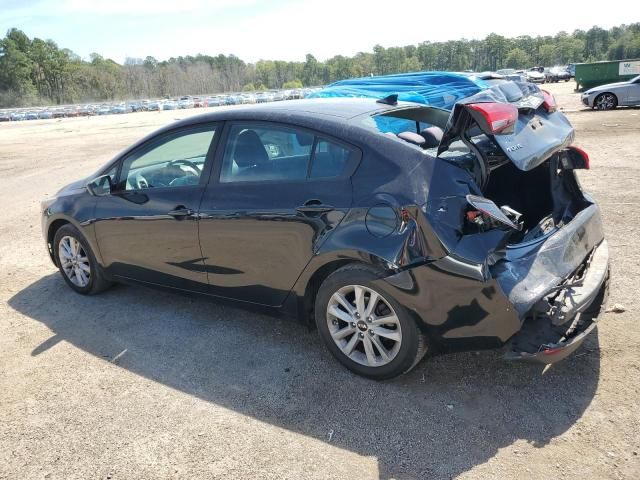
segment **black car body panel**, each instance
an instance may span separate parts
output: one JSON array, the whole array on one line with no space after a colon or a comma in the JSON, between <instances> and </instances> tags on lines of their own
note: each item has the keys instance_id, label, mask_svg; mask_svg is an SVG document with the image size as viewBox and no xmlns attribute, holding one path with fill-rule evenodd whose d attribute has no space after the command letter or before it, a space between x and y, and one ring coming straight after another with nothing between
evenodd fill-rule
<instances>
[{"instance_id":1,"label":"black car body panel","mask_svg":"<svg viewBox=\"0 0 640 480\"><path fill-rule=\"evenodd\" d=\"M604 238L598 209L592 199L581 192L572 169L562 169L562 154L573 139L573 130L561 112L546 112L539 106L522 109L511 135L485 135L475 151L456 151L456 139L463 134L458 120L467 107L462 103L453 110L439 148L424 149L372 128L371 118L383 114L405 119L442 118L442 112L412 104L386 105L367 99L316 99L220 109L171 124L130 146L91 178L119 170L121 161L164 134L204 125L216 125L216 135L207 154L198 186L123 191L121 182L110 195L94 196L86 189L87 179L71 185L43 205L43 231L51 252L52 233L60 222L69 221L81 230L107 274L113 278L184 290L276 309L307 320L312 312L314 290L326 276L340 266L355 262L373 266L379 273L379 280L410 310L434 344L444 351L502 346L519 332L534 308L542 311L547 297L577 271ZM288 125L344 145L358 153L340 176L301 182L279 182L266 186L261 182L220 183L220 166L230 126L236 121ZM490 197L524 211L523 232L500 228L477 228L469 223L467 194ZM479 182L475 166L482 158L493 179ZM191 213L178 217L168 213L180 206ZM532 233L550 222L554 226L538 236ZM510 149L513 144L522 144L524 148ZM502 191L497 185L514 185Z\"/></svg>"}]
</instances>

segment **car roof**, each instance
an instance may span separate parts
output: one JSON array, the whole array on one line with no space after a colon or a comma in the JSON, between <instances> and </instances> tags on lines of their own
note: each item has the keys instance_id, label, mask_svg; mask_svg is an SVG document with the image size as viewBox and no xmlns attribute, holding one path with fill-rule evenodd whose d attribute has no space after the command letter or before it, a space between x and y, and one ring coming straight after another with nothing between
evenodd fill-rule
<instances>
[{"instance_id":1,"label":"car roof","mask_svg":"<svg viewBox=\"0 0 640 480\"><path fill-rule=\"evenodd\" d=\"M215 111L191 117L181 121L181 126L206 122L240 119L246 120L251 119L289 123L299 123L302 118L309 120L315 119L333 123L345 123L357 117L365 115L371 115L400 107L405 107L410 105L419 106L405 102L398 102L396 106L379 103L374 99L368 98L311 98L313 99L290 100L273 103L264 103L223 107L218 107Z\"/></svg>"},{"instance_id":2,"label":"car roof","mask_svg":"<svg viewBox=\"0 0 640 480\"><path fill-rule=\"evenodd\" d=\"M116 158L120 158L157 135L173 130L212 122L235 121L251 121L280 123L310 129L347 142L361 148L376 148L393 162L413 151L413 147L404 141L391 141L389 135L383 134L367 125L363 117L410 108L433 108L426 105L408 102L398 102L394 105L382 104L371 98L319 98L295 100L267 103L218 107L212 112L196 115L171 123L151 133L118 154ZM381 141L384 145L380 146Z\"/></svg>"}]
</instances>

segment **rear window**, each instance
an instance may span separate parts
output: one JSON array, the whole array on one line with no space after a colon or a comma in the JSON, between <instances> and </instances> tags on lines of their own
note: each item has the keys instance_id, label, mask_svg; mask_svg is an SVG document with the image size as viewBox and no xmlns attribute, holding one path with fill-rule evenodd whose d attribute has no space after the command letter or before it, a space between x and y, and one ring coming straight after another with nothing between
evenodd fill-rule
<instances>
[{"instance_id":1,"label":"rear window","mask_svg":"<svg viewBox=\"0 0 640 480\"><path fill-rule=\"evenodd\" d=\"M353 151L335 143L324 139L318 138L317 140L310 174L310 178L324 178L341 176L343 173Z\"/></svg>"},{"instance_id":2,"label":"rear window","mask_svg":"<svg viewBox=\"0 0 640 480\"><path fill-rule=\"evenodd\" d=\"M450 114L449 111L434 107L422 106L418 106L408 108L404 107L386 111L382 113L363 118L364 125L368 128L384 134L392 134L396 135L403 132L420 132L425 129L434 126L441 128L445 127Z\"/></svg>"}]
</instances>

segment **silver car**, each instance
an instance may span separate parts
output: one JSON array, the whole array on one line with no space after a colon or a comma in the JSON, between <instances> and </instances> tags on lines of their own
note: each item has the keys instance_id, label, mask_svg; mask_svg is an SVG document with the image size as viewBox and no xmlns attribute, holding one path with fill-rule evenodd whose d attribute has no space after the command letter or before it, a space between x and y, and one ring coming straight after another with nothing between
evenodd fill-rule
<instances>
[{"instance_id":1,"label":"silver car","mask_svg":"<svg viewBox=\"0 0 640 480\"><path fill-rule=\"evenodd\" d=\"M631 106L640 105L640 74L629 81L613 83L592 88L584 92L581 97L582 103L586 106L599 110L608 110L616 108L618 106Z\"/></svg>"}]
</instances>

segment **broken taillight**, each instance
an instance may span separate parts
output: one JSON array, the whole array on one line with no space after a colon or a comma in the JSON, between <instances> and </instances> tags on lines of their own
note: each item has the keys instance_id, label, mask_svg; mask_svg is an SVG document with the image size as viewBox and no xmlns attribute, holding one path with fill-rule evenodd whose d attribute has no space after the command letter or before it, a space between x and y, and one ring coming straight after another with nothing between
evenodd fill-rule
<instances>
[{"instance_id":1,"label":"broken taillight","mask_svg":"<svg viewBox=\"0 0 640 480\"><path fill-rule=\"evenodd\" d=\"M480 127L492 134L510 133L518 118L518 109L513 105L505 103L477 103L467 105L472 111L481 114L478 116L474 116ZM486 124L482 126L482 120Z\"/></svg>"},{"instance_id":2,"label":"broken taillight","mask_svg":"<svg viewBox=\"0 0 640 480\"><path fill-rule=\"evenodd\" d=\"M569 155L571 159L572 168L577 169L590 169L590 159L588 154L582 149L578 147L574 146L568 147Z\"/></svg>"},{"instance_id":3,"label":"broken taillight","mask_svg":"<svg viewBox=\"0 0 640 480\"><path fill-rule=\"evenodd\" d=\"M542 90L544 100L542 106L550 113L554 113L557 109L557 104L554 96L550 93L548 91Z\"/></svg>"}]
</instances>

